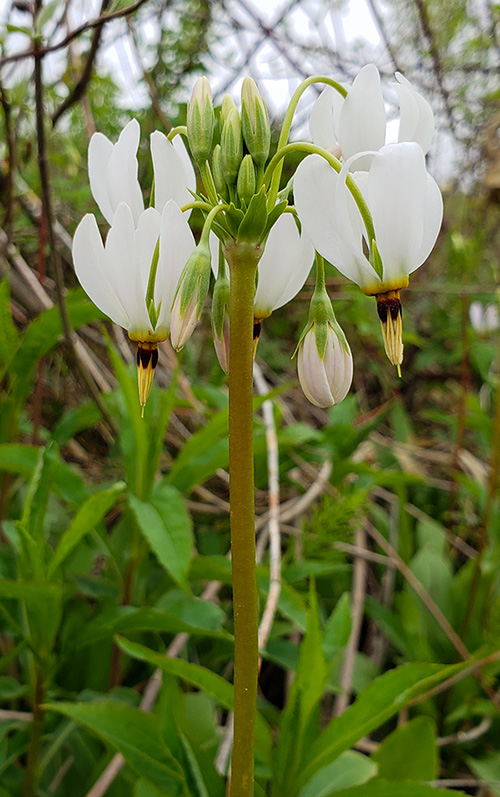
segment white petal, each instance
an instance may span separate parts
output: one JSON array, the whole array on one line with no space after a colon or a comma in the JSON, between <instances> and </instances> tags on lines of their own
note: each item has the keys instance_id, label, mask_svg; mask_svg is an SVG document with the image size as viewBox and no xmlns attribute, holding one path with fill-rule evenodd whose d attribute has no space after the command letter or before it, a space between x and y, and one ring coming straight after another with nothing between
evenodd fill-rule
<instances>
[{"instance_id":1,"label":"white petal","mask_svg":"<svg viewBox=\"0 0 500 797\"><path fill-rule=\"evenodd\" d=\"M298 167L294 179L294 201L302 224L308 237L318 252L335 266L342 274L362 287L379 281L373 269L362 256L361 239L362 222L359 216L356 234L350 230L351 222L347 203L353 202L350 192L343 186L347 193L339 207L336 196L340 178L322 157L316 155L312 155L305 158ZM347 225L351 234L349 238L339 234L339 227ZM341 215L344 222L338 221Z\"/></svg>"},{"instance_id":2,"label":"white petal","mask_svg":"<svg viewBox=\"0 0 500 797\"><path fill-rule=\"evenodd\" d=\"M331 406L335 403L325 371L324 364L320 358L317 349L314 326L305 336L299 348L298 355L298 375L301 386L304 393L311 403L323 408Z\"/></svg>"},{"instance_id":3,"label":"white petal","mask_svg":"<svg viewBox=\"0 0 500 797\"><path fill-rule=\"evenodd\" d=\"M417 267L423 232L427 178L423 152L419 145L411 143L388 144L375 156L369 173L367 197L374 224L377 243L384 267L383 281L391 283L407 276L410 271Z\"/></svg>"},{"instance_id":4,"label":"white petal","mask_svg":"<svg viewBox=\"0 0 500 797\"><path fill-rule=\"evenodd\" d=\"M344 160L356 153L367 150L378 150L385 144L386 118L384 102L382 94L378 69L373 65L366 65L358 74L354 81L342 106L339 116L339 140ZM365 165L357 163L358 169L364 169Z\"/></svg>"},{"instance_id":5,"label":"white petal","mask_svg":"<svg viewBox=\"0 0 500 797\"><path fill-rule=\"evenodd\" d=\"M500 320L499 315L498 306L494 304L488 304L485 309L484 318L485 327L487 331L492 331L498 329Z\"/></svg>"},{"instance_id":6,"label":"white petal","mask_svg":"<svg viewBox=\"0 0 500 797\"><path fill-rule=\"evenodd\" d=\"M175 150L179 156L184 167L186 178L186 187L189 191L196 192L197 184L196 175L193 164L188 152L182 135L177 135L172 142ZM193 198L188 194L188 200Z\"/></svg>"},{"instance_id":7,"label":"white petal","mask_svg":"<svg viewBox=\"0 0 500 797\"><path fill-rule=\"evenodd\" d=\"M162 299L162 305L159 323L165 324L169 323L171 309L180 276L187 261L195 248L195 241L185 215L174 201L170 200L163 209L161 225L160 246L160 253L155 291L155 303Z\"/></svg>"},{"instance_id":8,"label":"white petal","mask_svg":"<svg viewBox=\"0 0 500 797\"><path fill-rule=\"evenodd\" d=\"M220 243L219 238L211 230L209 237L209 243L211 254L211 267L215 278L217 278L219 271ZM226 265L226 276L230 276Z\"/></svg>"},{"instance_id":9,"label":"white petal","mask_svg":"<svg viewBox=\"0 0 500 797\"><path fill-rule=\"evenodd\" d=\"M134 222L130 208L127 203L119 203L113 219L113 223L108 234L105 247L106 265L111 283L115 291L126 311L129 319L129 331L143 330L150 328L149 316L147 312L145 298L140 270Z\"/></svg>"},{"instance_id":10,"label":"white petal","mask_svg":"<svg viewBox=\"0 0 500 797\"><path fill-rule=\"evenodd\" d=\"M106 271L106 265L104 249L100 233L94 216L88 213L81 221L75 232L72 249L75 272L82 286L95 305L115 322L124 328L128 328L128 316L108 278Z\"/></svg>"},{"instance_id":11,"label":"white petal","mask_svg":"<svg viewBox=\"0 0 500 797\"><path fill-rule=\"evenodd\" d=\"M153 162L155 181L155 207L161 213L166 203L172 199L179 205L183 205L193 199L187 189L188 184L192 185L194 173L189 174L183 161L173 145L164 134L156 130L151 136L151 153Z\"/></svg>"},{"instance_id":12,"label":"white petal","mask_svg":"<svg viewBox=\"0 0 500 797\"><path fill-rule=\"evenodd\" d=\"M139 262L138 262L141 291L146 295L152 261L155 249L160 235L161 221L161 215L152 207L145 210L139 218L136 233L136 239Z\"/></svg>"},{"instance_id":13,"label":"white petal","mask_svg":"<svg viewBox=\"0 0 500 797\"><path fill-rule=\"evenodd\" d=\"M137 120L132 120L123 129L117 142L114 146L108 165L107 174L108 189L112 207L114 211L122 201L130 207L135 225L137 225L139 217L144 209L142 193L138 180L138 170L137 153L140 135L140 128Z\"/></svg>"},{"instance_id":14,"label":"white petal","mask_svg":"<svg viewBox=\"0 0 500 797\"><path fill-rule=\"evenodd\" d=\"M343 103L343 99L339 93L330 86L326 86L314 104L312 108L309 120L309 128L312 140L316 144L327 149L333 149L337 144L336 119L337 121Z\"/></svg>"},{"instance_id":15,"label":"white petal","mask_svg":"<svg viewBox=\"0 0 500 797\"><path fill-rule=\"evenodd\" d=\"M425 154L429 150L434 131L434 115L430 105L413 87L410 82L399 73L395 73L398 83L393 84L398 94L400 109L400 122L398 140L400 142L413 141L420 144Z\"/></svg>"},{"instance_id":16,"label":"white petal","mask_svg":"<svg viewBox=\"0 0 500 797\"><path fill-rule=\"evenodd\" d=\"M471 324L475 331L479 332L483 332L485 327L484 320L485 315L483 305L479 300L471 302L469 309L469 316Z\"/></svg>"},{"instance_id":17,"label":"white petal","mask_svg":"<svg viewBox=\"0 0 500 797\"><path fill-rule=\"evenodd\" d=\"M329 325L328 330L327 346L325 354L324 363L325 370L335 404L340 403L345 397L351 386L353 373L353 360L349 347L346 351L335 330Z\"/></svg>"},{"instance_id":18,"label":"white petal","mask_svg":"<svg viewBox=\"0 0 500 797\"><path fill-rule=\"evenodd\" d=\"M101 133L95 133L91 138L88 151L88 166L90 186L94 198L102 214L108 223L111 224L113 215L113 210L108 190L107 175L109 161L113 150L113 145L106 136Z\"/></svg>"},{"instance_id":19,"label":"white petal","mask_svg":"<svg viewBox=\"0 0 500 797\"><path fill-rule=\"evenodd\" d=\"M417 268L424 263L431 251L435 243L441 227L443 215L443 201L440 189L437 184L431 176L427 173L425 196L423 210L423 226L421 243L416 254L414 264L410 268L409 273L411 273Z\"/></svg>"}]
</instances>

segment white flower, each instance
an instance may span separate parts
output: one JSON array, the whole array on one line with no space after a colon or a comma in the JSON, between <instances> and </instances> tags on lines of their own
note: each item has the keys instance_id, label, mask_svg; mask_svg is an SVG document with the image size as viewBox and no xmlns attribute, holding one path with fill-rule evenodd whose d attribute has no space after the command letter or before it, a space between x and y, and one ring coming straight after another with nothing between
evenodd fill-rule
<instances>
[{"instance_id":1,"label":"white flower","mask_svg":"<svg viewBox=\"0 0 500 797\"><path fill-rule=\"evenodd\" d=\"M469 309L469 316L471 324L474 330L480 334L485 334L497 330L500 326L500 322L498 305L490 303L486 305L477 300L471 303Z\"/></svg>"},{"instance_id":2,"label":"white flower","mask_svg":"<svg viewBox=\"0 0 500 797\"><path fill-rule=\"evenodd\" d=\"M272 312L292 300L305 283L314 259L314 249L307 236L299 231L296 223L291 214L283 213L272 228L266 241L264 250L258 264L257 283L254 304L254 317L260 320L270 316ZM219 241L212 233L210 240L212 255L212 270L217 276Z\"/></svg>"},{"instance_id":3,"label":"white flower","mask_svg":"<svg viewBox=\"0 0 500 797\"><path fill-rule=\"evenodd\" d=\"M381 258L381 275L376 272L367 255L372 250L372 241L366 239L366 230L359 211L345 182L349 168L357 156L348 159L339 175L318 155L309 156L299 165L294 180L294 197L299 216L307 234L320 254L335 265L342 274L358 284L364 293L377 296L387 352L390 360L398 366L402 361L403 349L401 335L399 290L408 286L408 276L426 260L435 243L442 221L443 205L440 190L426 170L423 149L416 143L387 144L374 154L370 154L371 164L368 172L356 172L352 175L362 193L372 217L377 248ZM385 326L389 317L389 326L394 322L393 329Z\"/></svg>"},{"instance_id":4,"label":"white flower","mask_svg":"<svg viewBox=\"0 0 500 797\"><path fill-rule=\"evenodd\" d=\"M165 206L162 214L150 207L140 215L136 229L130 207L123 202L118 205L113 218L113 222L104 245L94 216L88 213L78 225L73 242L73 255L75 271L82 286L97 307L115 322L126 329L132 339L141 341L166 339L170 325L170 310L179 278L185 264L195 246L194 238L185 218L174 201L170 200ZM159 256L154 295L155 306L161 305L156 326L153 330L146 303L146 294L153 255L159 238Z\"/></svg>"},{"instance_id":5,"label":"white flower","mask_svg":"<svg viewBox=\"0 0 500 797\"><path fill-rule=\"evenodd\" d=\"M132 120L123 129L115 145L104 135L96 132L91 138L88 155L89 179L92 193L105 219L111 224L118 205L123 202L129 206L136 227L144 207L143 195L138 179L137 153L140 137L140 128L137 120ZM194 171L180 136L175 137L173 145L162 133L155 131L151 136L151 149L154 171L154 184L155 208L161 213L168 200L173 199L180 205L187 203L193 198L187 189L195 190L196 184Z\"/></svg>"},{"instance_id":6,"label":"white flower","mask_svg":"<svg viewBox=\"0 0 500 797\"><path fill-rule=\"evenodd\" d=\"M379 150L387 141L387 120L378 69L373 65L367 65L358 73L345 99L331 87L327 86L313 106L310 117L310 131L313 142L327 149L335 150L339 148L344 160L360 152ZM391 84L398 94L400 113L398 142L417 142L426 154L430 146L434 130L434 116L429 104L400 73L396 73L396 82ZM357 163L357 169L369 168L365 159Z\"/></svg>"},{"instance_id":7,"label":"white flower","mask_svg":"<svg viewBox=\"0 0 500 797\"><path fill-rule=\"evenodd\" d=\"M298 375L302 389L309 400L317 406L325 408L341 402L345 397L351 385L353 373L353 360L347 341L341 339L333 326L327 322L327 337L324 357L320 356L317 343L315 325L313 324L300 342L298 352Z\"/></svg>"}]
</instances>

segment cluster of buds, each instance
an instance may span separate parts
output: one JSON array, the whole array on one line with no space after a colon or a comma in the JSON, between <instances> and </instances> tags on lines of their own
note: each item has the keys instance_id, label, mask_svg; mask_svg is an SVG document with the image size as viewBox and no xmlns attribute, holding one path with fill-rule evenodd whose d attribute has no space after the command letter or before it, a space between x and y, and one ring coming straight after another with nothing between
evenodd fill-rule
<instances>
[{"instance_id":1,"label":"cluster of buds","mask_svg":"<svg viewBox=\"0 0 500 797\"><path fill-rule=\"evenodd\" d=\"M286 115L276 154L270 159L271 132L266 106L252 78L243 80L240 111L229 94L224 97L220 109L214 109L210 85L204 76L196 82L187 112L187 125L164 135L156 131L150 138L154 175L150 207L145 208L138 175L137 153L140 131L136 121L129 122L115 145L100 133L93 135L89 149L89 173L92 192L110 228L104 245L94 216L87 213L75 232L73 251L76 274L92 301L138 343L139 399L144 409L153 378L158 344L169 336L177 351L186 344L202 313L213 273L212 327L217 355L224 371L229 371L230 283L235 269L251 267L254 290L254 347L264 319L299 293L309 273L316 253L317 284L311 304L309 319L298 346L298 377L308 399L322 407L341 402L352 384L352 355L325 291L323 256L376 301L387 355L399 371L403 356L400 290L407 286L409 274L423 263L434 245L442 220L441 192L426 170L425 157L434 129L431 107L400 74L395 76L400 108L399 138L395 144L386 144L387 123L378 70L372 66L363 68L348 90L328 78L310 78L295 92ZM310 121L312 144L287 142L294 111L302 92L315 81L329 84L314 105ZM294 207L289 204L290 185L279 193L282 159L293 149L308 153L293 176ZM204 216L204 227L197 245L186 218L192 208L198 208ZM197 192L194 170L181 137L185 135L204 184Z\"/></svg>"}]
</instances>

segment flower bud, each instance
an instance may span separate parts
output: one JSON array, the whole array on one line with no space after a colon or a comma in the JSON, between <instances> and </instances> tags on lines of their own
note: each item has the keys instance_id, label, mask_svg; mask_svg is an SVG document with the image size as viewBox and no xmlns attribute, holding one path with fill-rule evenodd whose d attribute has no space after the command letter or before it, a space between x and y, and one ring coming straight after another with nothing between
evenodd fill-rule
<instances>
[{"instance_id":1,"label":"flower bud","mask_svg":"<svg viewBox=\"0 0 500 797\"><path fill-rule=\"evenodd\" d=\"M240 199L248 205L252 197L255 193L256 185L256 179L254 163L251 155L247 154L244 157L240 165L237 181L237 192Z\"/></svg>"},{"instance_id":2,"label":"flower bud","mask_svg":"<svg viewBox=\"0 0 500 797\"><path fill-rule=\"evenodd\" d=\"M242 101L241 119L243 136L247 148L255 163L259 167L264 165L269 155L271 134L267 110L261 94L252 78L248 77L243 81L241 97Z\"/></svg>"},{"instance_id":3,"label":"flower bud","mask_svg":"<svg viewBox=\"0 0 500 797\"><path fill-rule=\"evenodd\" d=\"M353 362L351 353L342 331L336 322L326 322L312 323L299 344L298 353L298 375L301 386L306 396L314 405L324 408L340 403L345 397L351 384L353 372ZM319 353L322 347L317 338L319 331L326 332L326 337L323 354ZM327 329L319 330L323 325Z\"/></svg>"},{"instance_id":4,"label":"flower bud","mask_svg":"<svg viewBox=\"0 0 500 797\"><path fill-rule=\"evenodd\" d=\"M187 124L188 138L192 154L196 161L203 165L211 156L215 118L212 101L212 94L207 77L201 77L196 81L187 111Z\"/></svg>"},{"instance_id":5,"label":"flower bud","mask_svg":"<svg viewBox=\"0 0 500 797\"><path fill-rule=\"evenodd\" d=\"M190 257L185 266L178 285L172 308L171 317L170 336L172 345L177 351L181 350L191 335L201 315L208 291L210 278L211 258L209 246L202 239Z\"/></svg>"},{"instance_id":6,"label":"flower bud","mask_svg":"<svg viewBox=\"0 0 500 797\"><path fill-rule=\"evenodd\" d=\"M225 199L228 199L228 192L222 167L222 157L220 144L217 144L214 148L212 158L212 173L216 189L219 195Z\"/></svg>"},{"instance_id":7,"label":"flower bud","mask_svg":"<svg viewBox=\"0 0 500 797\"><path fill-rule=\"evenodd\" d=\"M221 139L221 158L224 177L228 186L234 185L236 181L239 169L243 156L243 141L241 133L241 123L237 108L231 108L228 113L223 125Z\"/></svg>"}]
</instances>

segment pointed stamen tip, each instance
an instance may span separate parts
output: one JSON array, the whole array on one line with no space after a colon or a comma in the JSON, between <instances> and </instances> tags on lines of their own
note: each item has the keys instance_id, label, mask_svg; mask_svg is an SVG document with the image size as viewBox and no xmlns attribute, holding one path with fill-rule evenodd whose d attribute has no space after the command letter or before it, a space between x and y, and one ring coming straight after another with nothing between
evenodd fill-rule
<instances>
[{"instance_id":1,"label":"pointed stamen tip","mask_svg":"<svg viewBox=\"0 0 500 797\"><path fill-rule=\"evenodd\" d=\"M141 418L143 418L145 407L153 382L154 373L158 360L158 352L156 343L144 342L139 342L137 353L137 367L139 400L141 407Z\"/></svg>"},{"instance_id":2,"label":"pointed stamen tip","mask_svg":"<svg viewBox=\"0 0 500 797\"><path fill-rule=\"evenodd\" d=\"M397 367L397 373L399 378L403 378L402 377L401 365L398 363L396 367Z\"/></svg>"}]
</instances>

